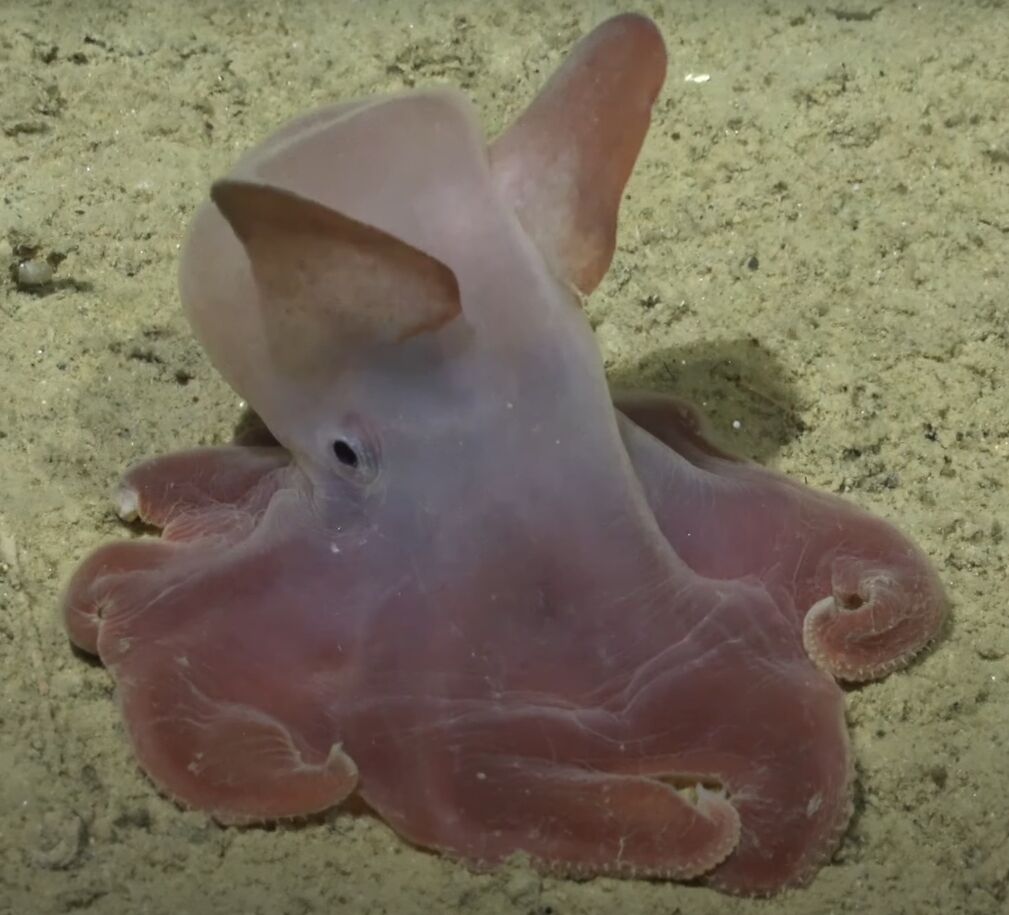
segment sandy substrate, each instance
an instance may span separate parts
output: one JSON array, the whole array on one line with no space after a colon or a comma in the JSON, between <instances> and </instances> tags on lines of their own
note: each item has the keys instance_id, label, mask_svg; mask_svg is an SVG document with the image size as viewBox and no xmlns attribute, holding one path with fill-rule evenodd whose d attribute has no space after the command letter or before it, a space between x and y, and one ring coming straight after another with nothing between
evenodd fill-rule
<instances>
[{"instance_id":1,"label":"sandy substrate","mask_svg":"<svg viewBox=\"0 0 1009 915\"><path fill-rule=\"evenodd\" d=\"M137 458L228 438L238 407L191 338L176 302L174 265L186 220L214 177L243 149L288 115L332 99L446 81L472 94L493 132L521 107L580 34L618 8L605 3L269 3L247 10L230 3L6 2L2 6L0 122L0 469L0 913L553 913L997 913L1009 904L1009 627L1006 616L1009 443L1009 13L1000 2L648 2L670 43L670 77L626 204L614 268L588 307L613 378L680 392L706 405L722 443L820 487L840 492L901 525L934 557L954 602L954 621L936 650L906 671L846 695L859 778L857 813L836 858L809 887L766 900L732 899L695 886L601 879L581 883L540 877L521 861L489 876L409 847L373 817L335 813L311 824L271 829L224 829L161 798L132 762L106 671L71 652L55 611L60 587L84 551L123 533L106 496L121 469ZM40 290L20 288L7 268L32 256L56 264L54 283Z\"/></svg>"}]
</instances>

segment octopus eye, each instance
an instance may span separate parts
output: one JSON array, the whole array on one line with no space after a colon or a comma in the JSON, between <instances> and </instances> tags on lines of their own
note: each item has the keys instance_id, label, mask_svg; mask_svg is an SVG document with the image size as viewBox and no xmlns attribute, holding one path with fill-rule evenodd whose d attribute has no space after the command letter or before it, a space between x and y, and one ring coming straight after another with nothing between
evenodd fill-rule
<instances>
[{"instance_id":1,"label":"octopus eye","mask_svg":"<svg viewBox=\"0 0 1009 915\"><path fill-rule=\"evenodd\" d=\"M357 452L354 447L345 440L341 439L337 439L333 443L332 447L334 455L341 465L351 468L357 468L359 463L359 457Z\"/></svg>"}]
</instances>

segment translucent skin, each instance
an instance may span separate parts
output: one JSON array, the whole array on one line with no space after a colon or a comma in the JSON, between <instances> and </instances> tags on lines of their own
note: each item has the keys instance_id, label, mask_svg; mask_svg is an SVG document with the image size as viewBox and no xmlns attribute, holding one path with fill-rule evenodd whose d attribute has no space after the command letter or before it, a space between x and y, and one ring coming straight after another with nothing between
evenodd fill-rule
<instances>
[{"instance_id":1,"label":"translucent skin","mask_svg":"<svg viewBox=\"0 0 1009 915\"><path fill-rule=\"evenodd\" d=\"M764 893L808 877L832 850L850 814L850 764L840 691L806 656L789 618L757 586L702 580L672 558L658 533L628 513L603 524L575 485L580 513L556 499L536 519L465 497L437 526L412 501L394 506L391 492L380 498L397 513L396 536L319 511L331 493L314 491L285 450L231 447L173 454L137 466L125 478L122 503L146 521L165 525L163 539L110 544L88 558L70 584L65 607L71 634L78 646L99 654L117 682L127 729L142 767L168 795L228 822L256 821L321 811L355 791L407 839L486 866L520 850L558 872L706 878L727 890Z\"/></svg>"},{"instance_id":2,"label":"translucent skin","mask_svg":"<svg viewBox=\"0 0 1009 915\"><path fill-rule=\"evenodd\" d=\"M937 574L924 554L894 527L837 497L810 489L793 480L720 451L705 438L703 420L692 406L671 396L625 392L614 399L624 418L621 427L626 445L662 531L682 559L699 574L718 579L757 578L793 617L810 657L837 679L858 682L880 677L904 665L936 637L948 612L948 602Z\"/></svg>"},{"instance_id":3,"label":"translucent skin","mask_svg":"<svg viewBox=\"0 0 1009 915\"><path fill-rule=\"evenodd\" d=\"M641 16L619 16L588 35L523 116L488 150L468 106L455 92L434 91L331 107L295 120L243 158L195 217L179 271L185 313L216 368L262 417L277 446L207 448L155 458L128 470L117 498L120 513L162 528L161 538L107 544L85 560L68 585L63 610L74 643L100 657L116 681L127 731L142 767L169 796L227 822L258 821L322 811L356 792L404 838L478 864L493 864L518 850L555 871L703 879L728 891L762 894L808 880L832 853L850 817L852 768L840 689L808 656L792 597L754 575L701 574L674 551L678 527L668 465L677 454L615 413L592 333L571 288L592 289L612 257L616 210L664 72L665 52L654 26Z\"/></svg>"}]
</instances>

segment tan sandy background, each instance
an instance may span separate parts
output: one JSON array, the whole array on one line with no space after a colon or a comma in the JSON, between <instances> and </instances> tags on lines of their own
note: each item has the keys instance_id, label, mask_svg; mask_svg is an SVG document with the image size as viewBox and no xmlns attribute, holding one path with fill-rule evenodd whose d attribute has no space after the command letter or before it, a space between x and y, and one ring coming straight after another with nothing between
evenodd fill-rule
<instances>
[{"instance_id":1,"label":"tan sandy background","mask_svg":"<svg viewBox=\"0 0 1009 915\"><path fill-rule=\"evenodd\" d=\"M161 799L132 763L105 671L72 654L55 612L59 589L82 553L102 540L123 535L106 496L120 471L136 458L228 438L238 407L191 339L176 302L174 266L185 222L211 181L245 147L297 111L333 99L446 81L471 93L494 132L519 110L579 36L619 7L600 2L319 2L259 4L3 1L0 11L0 632L0 913L514 913L524 915L603 913L993 913L1009 911L1009 630L1006 620L1009 435L1009 9L1003 1L642 2L662 25L671 54L670 78L626 204L614 268L589 308L613 377L676 390L706 404L722 443L894 519L934 556L954 601L954 621L937 649L907 671L846 695L860 781L856 816L836 858L808 888L767 900L731 899L698 887L602 879L580 883L539 877L520 861L490 876L406 846L376 819L338 812L305 826L224 830ZM52 287L20 289L9 268L31 256L56 264Z\"/></svg>"}]
</instances>

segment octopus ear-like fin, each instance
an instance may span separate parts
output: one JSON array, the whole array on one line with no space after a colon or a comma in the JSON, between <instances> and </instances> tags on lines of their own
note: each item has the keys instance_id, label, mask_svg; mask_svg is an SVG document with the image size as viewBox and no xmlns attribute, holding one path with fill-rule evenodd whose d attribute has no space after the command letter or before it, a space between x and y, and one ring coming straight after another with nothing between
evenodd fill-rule
<instances>
[{"instance_id":1,"label":"octopus ear-like fin","mask_svg":"<svg viewBox=\"0 0 1009 915\"><path fill-rule=\"evenodd\" d=\"M667 57L662 37L652 20L637 14L623 14L605 21L579 43L530 105L490 147L491 166L498 186L515 209L521 223L559 273L586 294L598 284L609 267L615 246L618 211L622 194L645 137L651 118L652 107L664 81Z\"/></svg>"},{"instance_id":2,"label":"octopus ear-like fin","mask_svg":"<svg viewBox=\"0 0 1009 915\"><path fill-rule=\"evenodd\" d=\"M385 232L294 193L272 186L230 179L216 182L211 189L212 199L245 248L259 295L259 307L271 355L280 369L303 374L332 365L340 350L355 346L399 342L426 331L435 330L457 316L461 310L459 286L454 272L440 261Z\"/></svg>"}]
</instances>

